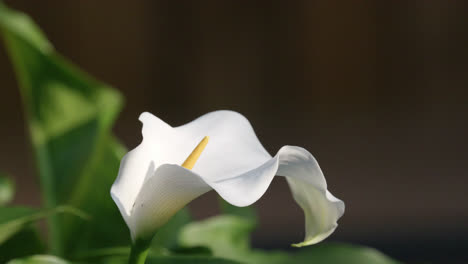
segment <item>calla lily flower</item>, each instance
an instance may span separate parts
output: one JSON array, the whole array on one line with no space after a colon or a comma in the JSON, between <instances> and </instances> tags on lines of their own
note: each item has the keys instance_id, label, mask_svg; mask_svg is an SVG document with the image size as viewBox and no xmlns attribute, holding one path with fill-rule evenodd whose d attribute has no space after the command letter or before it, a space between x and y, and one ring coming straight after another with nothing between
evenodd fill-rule
<instances>
[{"instance_id":1,"label":"calla lily flower","mask_svg":"<svg viewBox=\"0 0 468 264\"><path fill-rule=\"evenodd\" d=\"M141 114L139 119L143 124L142 132L143 139L141 144L126 154L122 160L118 176L111 189L111 194L130 230L132 240L150 240L159 228L163 225L178 211L194 199L209 191L214 190L225 200L232 205L241 207L253 204L266 192L275 175L285 176L295 200L304 211L305 219L305 240L294 246L304 246L318 243L330 235L337 228L337 220L344 214L344 203L332 195L327 189L326 180L315 158L304 148L292 146L283 146L273 158L264 148L257 138L248 120L240 114L232 111L215 111L202 116L191 122L178 127L172 127L152 114L146 112ZM205 147L197 161L188 166L181 166L192 152L200 152ZM205 138L209 136L209 144Z\"/></svg>"}]
</instances>

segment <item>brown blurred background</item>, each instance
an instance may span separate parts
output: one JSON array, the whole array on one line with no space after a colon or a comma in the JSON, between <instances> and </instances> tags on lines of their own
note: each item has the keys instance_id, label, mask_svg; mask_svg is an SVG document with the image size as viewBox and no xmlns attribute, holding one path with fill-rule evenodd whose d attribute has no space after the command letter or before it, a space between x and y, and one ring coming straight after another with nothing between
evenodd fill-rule
<instances>
[{"instance_id":1,"label":"brown blurred background","mask_svg":"<svg viewBox=\"0 0 468 264\"><path fill-rule=\"evenodd\" d=\"M462 1L290 1L51 1L14 0L6 3L31 15L43 29L58 51L97 78L118 88L126 96L126 105L115 127L115 132L130 149L141 141L139 115L143 111L150 111L173 125L180 125L209 111L223 109L239 111L249 118L266 148L273 154L284 144L303 146L313 153L323 167L331 192L346 202L347 210L331 240L367 244L402 260L442 260L446 261L465 260L468 247L467 161L468 157L468 93L467 10ZM40 205L40 199L17 86L9 60L2 45L0 51L0 147L0 168L14 175L18 186L17 203ZM300 241L303 235L303 215L291 197L286 183L280 178L256 205L262 223L254 235L253 245L265 248L287 248L290 242ZM194 202L191 208L198 219L217 213L216 195L211 193Z\"/></svg>"}]
</instances>

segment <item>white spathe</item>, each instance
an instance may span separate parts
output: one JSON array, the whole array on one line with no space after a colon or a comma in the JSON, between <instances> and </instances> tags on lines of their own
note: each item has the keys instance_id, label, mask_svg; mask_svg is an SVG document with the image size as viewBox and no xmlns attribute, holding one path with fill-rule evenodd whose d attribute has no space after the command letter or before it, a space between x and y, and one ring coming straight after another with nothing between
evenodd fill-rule
<instances>
[{"instance_id":1,"label":"white spathe","mask_svg":"<svg viewBox=\"0 0 468 264\"><path fill-rule=\"evenodd\" d=\"M240 114L232 111L214 111L182 126L172 127L150 113L142 113L139 118L143 125L143 140L141 144L126 154L121 163L118 176L111 189L111 194L131 232L132 239L151 239L157 230L163 225L179 210L195 198L211 190L215 190L226 201L236 206L248 206L258 200L266 191L275 175L286 177L295 200L304 211L306 231L305 240L295 246L303 246L318 243L330 235L337 226L337 220L344 214L344 203L328 192L326 181L317 162L309 152L301 147L285 146L273 157L266 151L257 138L248 120ZM180 166L205 136L209 136L210 141L191 171Z\"/></svg>"}]
</instances>

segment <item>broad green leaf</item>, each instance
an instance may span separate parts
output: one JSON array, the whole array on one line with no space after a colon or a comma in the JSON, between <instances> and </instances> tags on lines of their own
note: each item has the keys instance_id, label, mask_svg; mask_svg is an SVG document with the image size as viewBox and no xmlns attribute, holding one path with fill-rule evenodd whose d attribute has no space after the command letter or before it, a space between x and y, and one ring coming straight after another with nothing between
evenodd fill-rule
<instances>
[{"instance_id":1,"label":"broad green leaf","mask_svg":"<svg viewBox=\"0 0 468 264\"><path fill-rule=\"evenodd\" d=\"M222 214L233 215L240 216L247 219L248 220L254 222L252 223L257 223L257 217L256 212L253 206L242 207L238 207L230 204L220 197L218 199L220 210Z\"/></svg>"},{"instance_id":2,"label":"broad green leaf","mask_svg":"<svg viewBox=\"0 0 468 264\"><path fill-rule=\"evenodd\" d=\"M125 264L130 252L130 247L117 247L115 248L109 248L93 250L84 252L80 255L76 257L72 260L78 263L103 263L114 262L119 263L119 260ZM150 248L149 257L172 256L176 255L179 256L212 257L211 251L207 248L203 247L181 248L178 248L174 250L170 250L160 247L154 247Z\"/></svg>"},{"instance_id":3,"label":"broad green leaf","mask_svg":"<svg viewBox=\"0 0 468 264\"><path fill-rule=\"evenodd\" d=\"M181 246L192 247L200 246L209 248L215 257L225 258L244 263L281 263L286 260L288 256L280 252L271 252L267 254L257 250L250 249L250 232L254 229L255 223L253 221L241 216L231 215L221 215L198 222L191 223L185 226L180 233L179 240Z\"/></svg>"},{"instance_id":4,"label":"broad green leaf","mask_svg":"<svg viewBox=\"0 0 468 264\"><path fill-rule=\"evenodd\" d=\"M0 174L0 206L3 206L7 204L13 199L14 195L14 185L12 180L8 178L5 174L1 173Z\"/></svg>"},{"instance_id":5,"label":"broad green leaf","mask_svg":"<svg viewBox=\"0 0 468 264\"><path fill-rule=\"evenodd\" d=\"M221 258L214 257L198 256L150 256L146 259L145 264L241 264L238 262ZM127 264L128 258L123 256L113 256L115 257L110 257L93 262L89 262L96 264Z\"/></svg>"},{"instance_id":6,"label":"broad green leaf","mask_svg":"<svg viewBox=\"0 0 468 264\"><path fill-rule=\"evenodd\" d=\"M199 246L210 248L215 257L225 258L245 263L253 263L257 264L264 263L272 264L277 263L285 263L289 257L286 253L272 251L267 253L259 250L250 249L250 234L253 230L255 226L255 221L244 216L232 215L221 215L198 222L194 222L189 224L183 228L180 234L179 239L182 246L192 247Z\"/></svg>"},{"instance_id":7,"label":"broad green leaf","mask_svg":"<svg viewBox=\"0 0 468 264\"><path fill-rule=\"evenodd\" d=\"M158 256L154 257L150 257L146 260L145 264L238 264L240 263L235 261L219 258L214 257L194 256Z\"/></svg>"},{"instance_id":8,"label":"broad green leaf","mask_svg":"<svg viewBox=\"0 0 468 264\"><path fill-rule=\"evenodd\" d=\"M213 217L203 221L190 223L184 227L179 236L180 244L187 247L202 246L209 247L212 251L214 256L224 257L230 259L239 260L243 260L243 256L250 251L249 235L254 227L254 223L244 218L237 216L223 215L219 216Z\"/></svg>"},{"instance_id":9,"label":"broad green leaf","mask_svg":"<svg viewBox=\"0 0 468 264\"><path fill-rule=\"evenodd\" d=\"M167 248L172 249L177 246L177 240L179 232L183 226L190 222L191 218L187 209L183 209L177 213L171 220L160 229L159 229L154 238L152 242L151 247L156 250L159 248Z\"/></svg>"},{"instance_id":10,"label":"broad green leaf","mask_svg":"<svg viewBox=\"0 0 468 264\"><path fill-rule=\"evenodd\" d=\"M13 235L7 240L0 244L0 263L5 263L11 259L23 257L35 254L41 254L45 252L45 247L39 236L39 235L35 228L31 227L27 227L22 229L18 232Z\"/></svg>"},{"instance_id":11,"label":"broad green leaf","mask_svg":"<svg viewBox=\"0 0 468 264\"><path fill-rule=\"evenodd\" d=\"M38 219L37 215L39 214L39 210L30 208L22 207L0 207L0 245L7 240L15 234L20 231L33 221Z\"/></svg>"},{"instance_id":12,"label":"broad green leaf","mask_svg":"<svg viewBox=\"0 0 468 264\"><path fill-rule=\"evenodd\" d=\"M43 253L45 248L36 231L31 225L36 221L58 214L71 214L83 218L88 218L83 213L75 209L68 207L59 207L47 210L42 210L23 207L0 207L0 263L4 263L10 259L33 254Z\"/></svg>"},{"instance_id":13,"label":"broad green leaf","mask_svg":"<svg viewBox=\"0 0 468 264\"><path fill-rule=\"evenodd\" d=\"M201 246L196 246L194 247L181 247L175 248L171 250L171 254L176 255L182 255L201 256L211 256L213 255L211 250L209 248Z\"/></svg>"},{"instance_id":14,"label":"broad green leaf","mask_svg":"<svg viewBox=\"0 0 468 264\"><path fill-rule=\"evenodd\" d=\"M91 214L91 220L86 222L68 217L63 220L65 236L64 241L68 246L67 252L69 256L73 256L87 250L117 246L128 246L130 242L130 237L128 229L110 195L110 187L117 174L120 159L124 153L124 148L120 146L114 138L108 137L101 140L103 144L99 154L99 164L94 167L92 174L94 178L89 181L82 181L82 186L77 186L74 191L74 195L70 203Z\"/></svg>"},{"instance_id":15,"label":"broad green leaf","mask_svg":"<svg viewBox=\"0 0 468 264\"><path fill-rule=\"evenodd\" d=\"M32 256L19 259L15 259L8 262L7 264L71 264L71 263L55 256L49 255L36 255Z\"/></svg>"},{"instance_id":16,"label":"broad green leaf","mask_svg":"<svg viewBox=\"0 0 468 264\"><path fill-rule=\"evenodd\" d=\"M255 249L251 249L249 243L249 235L254 226L253 222L248 220L244 217L224 215L210 218L202 221L189 224L181 231L179 238L181 245L194 247L201 246L211 249L215 257L226 258L244 263L263 264L318 263L347 263L351 264L355 263L395 264L396 262L376 250L364 247L341 244L328 244L324 243L312 246L292 252L270 251L266 251Z\"/></svg>"},{"instance_id":17,"label":"broad green leaf","mask_svg":"<svg viewBox=\"0 0 468 264\"><path fill-rule=\"evenodd\" d=\"M111 127L122 106L122 96L114 89L92 78L57 54L52 46L42 32L27 15L9 9L0 2L0 27L5 44L14 66L23 100L43 193L45 203L47 207L54 207L58 205L67 204L91 214L92 219L88 222L68 217L53 217L49 223L51 244L54 254L71 255L90 249L129 245L129 231L110 196L109 191L118 171L120 160L126 151L111 134ZM175 237L169 232L164 237ZM173 221L181 221L177 216Z\"/></svg>"},{"instance_id":18,"label":"broad green leaf","mask_svg":"<svg viewBox=\"0 0 468 264\"><path fill-rule=\"evenodd\" d=\"M395 264L399 263L376 250L371 248L361 246L353 245L330 243L325 243L303 249L294 254L291 260L294 263L336 263L359 264Z\"/></svg>"},{"instance_id":19,"label":"broad green leaf","mask_svg":"<svg viewBox=\"0 0 468 264\"><path fill-rule=\"evenodd\" d=\"M128 242L128 232L115 206L109 196L110 187L117 173L119 161L123 152L111 137L111 126L121 107L122 98L118 92L88 76L66 61L56 53L39 28L24 14L11 10L0 3L0 26L7 50L14 65L25 107L27 120L34 149L46 206L51 208L65 203L81 209L93 216L92 228L83 229L83 222L65 217L55 217L51 219L49 227L51 234L53 251L58 254L70 251L72 245L86 245L89 240L98 245L123 244ZM119 228L112 229L112 238L92 235L91 230L102 230L106 232L110 222ZM103 199L92 199L98 197Z\"/></svg>"},{"instance_id":20,"label":"broad green leaf","mask_svg":"<svg viewBox=\"0 0 468 264\"><path fill-rule=\"evenodd\" d=\"M185 252L177 252L177 255L172 254L175 252L163 251L155 251L151 249L148 255L148 257L145 263L153 263L157 264L162 263L218 263L222 264L239 263L235 261L214 257L206 253L210 253L208 249L199 247L197 248L192 248ZM130 248L110 248L106 249L96 250L88 253L76 259L76 263L113 264L127 264L128 258L130 252Z\"/></svg>"},{"instance_id":21,"label":"broad green leaf","mask_svg":"<svg viewBox=\"0 0 468 264\"><path fill-rule=\"evenodd\" d=\"M83 213L75 209L63 206L52 209L46 210L41 210L23 207L0 207L0 245L9 239L14 235L35 221L61 213L65 213L72 214L79 217L84 218L88 218Z\"/></svg>"}]
</instances>

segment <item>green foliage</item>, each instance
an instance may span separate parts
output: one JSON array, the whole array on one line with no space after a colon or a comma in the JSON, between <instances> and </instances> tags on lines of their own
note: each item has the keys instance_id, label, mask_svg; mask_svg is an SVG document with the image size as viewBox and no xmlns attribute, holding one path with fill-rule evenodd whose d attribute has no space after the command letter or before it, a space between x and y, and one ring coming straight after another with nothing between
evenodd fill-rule
<instances>
[{"instance_id":1,"label":"green foliage","mask_svg":"<svg viewBox=\"0 0 468 264\"><path fill-rule=\"evenodd\" d=\"M222 215L198 222L194 222L189 224L184 227L180 234L180 244L187 247L202 246L210 248L214 255L236 260L245 261L245 256L249 254L250 249L249 240L249 233L253 230L254 226L253 222L238 216L230 215Z\"/></svg>"},{"instance_id":2,"label":"green foliage","mask_svg":"<svg viewBox=\"0 0 468 264\"><path fill-rule=\"evenodd\" d=\"M110 188L117 174L120 160L126 151L111 134L111 126L122 106L122 97L116 90L95 80L75 67L58 55L37 26L25 15L0 5L0 24L7 49L14 64L20 86L40 177L46 207L50 207L65 204L81 209L93 217L88 222L65 216L52 218L49 225L53 252L60 255L73 255L86 250L96 248L128 245L130 241L128 230L109 194Z\"/></svg>"},{"instance_id":3,"label":"green foliage","mask_svg":"<svg viewBox=\"0 0 468 264\"><path fill-rule=\"evenodd\" d=\"M214 256L233 260L245 263L283 263L288 259L287 255L280 252L271 252L267 254L261 251L251 249L250 244L250 234L255 225L255 222L244 217L232 215L223 215L214 217L198 222L194 222L189 224L184 227L180 234L179 239L181 245L189 247L201 246L209 248L212 250Z\"/></svg>"},{"instance_id":4,"label":"green foliage","mask_svg":"<svg viewBox=\"0 0 468 264\"><path fill-rule=\"evenodd\" d=\"M203 256L188 256L179 255L175 256L149 256L146 260L145 264L241 264L235 261L220 258ZM126 264L128 257L120 256L115 256L106 258L93 262L91 262L96 264ZM82 262L85 263L90 263L90 262Z\"/></svg>"},{"instance_id":5,"label":"green foliage","mask_svg":"<svg viewBox=\"0 0 468 264\"><path fill-rule=\"evenodd\" d=\"M280 264L297 263L353 263L393 264L397 263L384 255L373 249L363 247L340 244L322 244L298 250L293 253L277 251L273 252L251 249L249 235L254 226L254 222L239 216L227 215L213 217L203 221L191 223L185 226L180 234L180 244L186 246L203 246L211 249L214 256L238 261L243 263L262 264L276 263Z\"/></svg>"},{"instance_id":6,"label":"green foliage","mask_svg":"<svg viewBox=\"0 0 468 264\"><path fill-rule=\"evenodd\" d=\"M210 257L190 256L149 256L146 262L148 264L164 264L168 263L175 264L237 264L239 263L231 260ZM21 258L17 258L6 263L8 264L71 264L71 262L65 260L52 255L33 255L27 257ZM111 257L108 257L92 263L101 264L123 264L127 263L127 257L121 256L115 256ZM90 263L88 262L73 262L76 263Z\"/></svg>"},{"instance_id":7,"label":"green foliage","mask_svg":"<svg viewBox=\"0 0 468 264\"><path fill-rule=\"evenodd\" d=\"M14 195L14 185L12 181L4 174L0 172L0 206L3 206L7 204L13 199Z\"/></svg>"},{"instance_id":8,"label":"green foliage","mask_svg":"<svg viewBox=\"0 0 468 264\"><path fill-rule=\"evenodd\" d=\"M118 172L120 160L126 151L113 135L111 128L121 109L123 98L116 90L92 78L57 54L42 32L28 16L8 8L0 2L0 28L7 52L12 60L19 84L45 204L45 210L22 207L0 207L0 262L13 264L78 263L122 264L127 262L129 252L130 236L127 228L109 193L112 184ZM181 211L157 233L151 247L147 263L312 263L366 263L389 264L394 262L373 249L346 245L319 245L293 252L268 252L250 248L250 234L256 224L255 211L251 208L237 208L221 200L221 211L226 214L199 222L188 223L191 217L185 209ZM14 193L13 183L0 174L0 206L10 203ZM48 219L49 247L44 245L32 224L41 219Z\"/></svg>"},{"instance_id":9,"label":"green foliage","mask_svg":"<svg viewBox=\"0 0 468 264\"><path fill-rule=\"evenodd\" d=\"M234 215L242 217L250 221L255 223L257 220L257 216L255 210L253 206L243 207L237 207L233 205L230 204L223 199L219 199L219 205L221 213L229 215Z\"/></svg>"},{"instance_id":10,"label":"green foliage","mask_svg":"<svg viewBox=\"0 0 468 264\"><path fill-rule=\"evenodd\" d=\"M41 253L44 251L44 247L38 236L37 231L30 225L40 220L57 214L68 213L83 218L88 218L83 213L73 208L63 206L48 210L41 210L23 207L0 207L0 263L4 263L6 261L15 257L23 256L35 253Z\"/></svg>"},{"instance_id":11,"label":"green foliage","mask_svg":"<svg viewBox=\"0 0 468 264\"><path fill-rule=\"evenodd\" d=\"M72 208L64 206L60 206L50 210L39 210L30 208L22 207L0 207L0 244L4 242L17 233L23 229L28 225L40 219L58 214L59 213L69 213L82 218L86 218L88 217L81 212Z\"/></svg>"},{"instance_id":12,"label":"green foliage","mask_svg":"<svg viewBox=\"0 0 468 264\"><path fill-rule=\"evenodd\" d=\"M169 256L165 257L149 257L146 262L148 264L206 264L239 264L239 262L237 262L230 260L219 258L208 257L198 256Z\"/></svg>"},{"instance_id":13,"label":"green foliage","mask_svg":"<svg viewBox=\"0 0 468 264\"><path fill-rule=\"evenodd\" d=\"M395 261L374 249L367 247L343 244L328 243L324 243L309 248L298 251L293 257L294 263L336 263L359 264L363 263L384 264L395 264L399 263Z\"/></svg>"},{"instance_id":14,"label":"green foliage","mask_svg":"<svg viewBox=\"0 0 468 264\"><path fill-rule=\"evenodd\" d=\"M14 234L7 240L1 243L0 244L0 263L5 263L9 260L20 257L23 257L31 255L44 253L46 249L43 243L40 238L38 233L35 228L31 226L27 226L22 229Z\"/></svg>"},{"instance_id":15,"label":"green foliage","mask_svg":"<svg viewBox=\"0 0 468 264\"><path fill-rule=\"evenodd\" d=\"M188 210L181 210L173 217L171 221L170 221L161 228L159 229L152 242L151 246L153 250L158 250L161 248L166 248L173 249L177 247L177 239L180 229L185 225L190 222L191 218Z\"/></svg>"},{"instance_id":16,"label":"green foliage","mask_svg":"<svg viewBox=\"0 0 468 264\"><path fill-rule=\"evenodd\" d=\"M90 228L82 229L85 222L67 217L55 217L50 220L51 241L55 253L61 254L74 250L71 245L84 246L91 240L94 246L122 245L128 243L128 233L124 224L107 192L101 190L109 190L118 169L119 160L124 152L111 135L110 128L121 107L122 98L116 91L85 74L56 54L52 46L43 35L39 28L25 15L0 6L0 25L8 52L14 64L22 95L38 168L46 206L51 207L66 204L82 209L93 216L93 220L86 225ZM104 234L112 234L112 239L102 240Z\"/></svg>"},{"instance_id":17,"label":"green foliage","mask_svg":"<svg viewBox=\"0 0 468 264\"><path fill-rule=\"evenodd\" d=\"M70 264L70 262L66 261L55 256L47 255L35 255L33 256L27 257L25 258L12 260L7 263L8 264Z\"/></svg>"}]
</instances>

